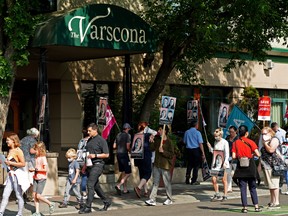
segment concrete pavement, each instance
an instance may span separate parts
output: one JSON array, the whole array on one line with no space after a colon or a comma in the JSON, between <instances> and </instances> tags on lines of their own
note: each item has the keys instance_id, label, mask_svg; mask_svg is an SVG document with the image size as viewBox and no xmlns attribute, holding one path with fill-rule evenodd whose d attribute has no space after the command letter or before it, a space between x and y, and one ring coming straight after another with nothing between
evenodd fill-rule
<instances>
[{"instance_id":1,"label":"concrete pavement","mask_svg":"<svg viewBox=\"0 0 288 216\"><path fill-rule=\"evenodd\" d=\"M214 194L212 183L208 180L207 182L203 182L199 185L174 184L172 184L173 194L173 205L181 204L185 204L198 202L205 201L209 201L211 196ZM123 209L140 208L146 205L144 202L147 198L141 196L141 199L137 198L132 188L129 194L123 194L120 196L116 194L116 191L110 191L108 194L112 200L112 204L108 211L111 211L119 209ZM58 208L58 206L62 201L63 197L59 196L48 197L48 199L56 203L55 211L53 215L65 215L74 214L78 212L73 206L73 204L77 204L75 198L76 197L71 197L70 205L66 208ZM10 200L5 212L5 215L16 215L18 208L15 200ZM23 212L23 216L33 215L32 214L35 210L34 203L29 201L25 206L25 208ZM159 188L157 200L157 205L161 205L166 199L165 192L165 188ZM234 199L240 197L240 193L238 187L233 187L233 192L228 194L228 199ZM269 190L262 185L259 186L257 191L259 196L269 195ZM104 206L100 199L94 199L93 206L93 211L96 211ZM42 215L49 215L49 209L47 205L41 202L40 207ZM220 191L224 190L223 189L220 183Z\"/></svg>"}]
</instances>

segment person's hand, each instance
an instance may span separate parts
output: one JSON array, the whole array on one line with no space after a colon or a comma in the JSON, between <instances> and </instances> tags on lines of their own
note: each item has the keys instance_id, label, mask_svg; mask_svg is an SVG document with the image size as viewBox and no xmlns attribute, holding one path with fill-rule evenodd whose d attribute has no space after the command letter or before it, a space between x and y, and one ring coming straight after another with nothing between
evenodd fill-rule
<instances>
[{"instance_id":1,"label":"person's hand","mask_svg":"<svg viewBox=\"0 0 288 216\"><path fill-rule=\"evenodd\" d=\"M162 153L164 152L163 146L160 146L159 148L159 152Z\"/></svg>"},{"instance_id":2,"label":"person's hand","mask_svg":"<svg viewBox=\"0 0 288 216\"><path fill-rule=\"evenodd\" d=\"M74 179L70 182L73 184L76 184L76 179Z\"/></svg>"},{"instance_id":3,"label":"person's hand","mask_svg":"<svg viewBox=\"0 0 288 216\"><path fill-rule=\"evenodd\" d=\"M154 143L154 135L150 135L149 140L149 142Z\"/></svg>"},{"instance_id":4,"label":"person's hand","mask_svg":"<svg viewBox=\"0 0 288 216\"><path fill-rule=\"evenodd\" d=\"M202 159L203 161L206 160L205 154L202 154Z\"/></svg>"},{"instance_id":5,"label":"person's hand","mask_svg":"<svg viewBox=\"0 0 288 216\"><path fill-rule=\"evenodd\" d=\"M207 145L209 149L212 147L210 143L208 142L207 141Z\"/></svg>"},{"instance_id":6,"label":"person's hand","mask_svg":"<svg viewBox=\"0 0 288 216\"><path fill-rule=\"evenodd\" d=\"M89 154L87 157L91 159L94 158L96 158L96 154Z\"/></svg>"}]
</instances>

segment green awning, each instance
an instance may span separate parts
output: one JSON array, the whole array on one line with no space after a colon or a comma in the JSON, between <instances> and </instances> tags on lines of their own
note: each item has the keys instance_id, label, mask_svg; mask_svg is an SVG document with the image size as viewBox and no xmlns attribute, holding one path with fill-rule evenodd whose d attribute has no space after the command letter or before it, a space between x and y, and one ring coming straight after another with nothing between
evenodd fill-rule
<instances>
[{"instance_id":1,"label":"green awning","mask_svg":"<svg viewBox=\"0 0 288 216\"><path fill-rule=\"evenodd\" d=\"M156 51L156 38L150 26L145 21L135 14L128 10L114 5L104 4L92 4L66 12L54 12L49 19L39 25L37 29L31 45L34 48L46 48L48 58L52 60L61 61L71 61L123 55L127 54L150 53Z\"/></svg>"}]
</instances>

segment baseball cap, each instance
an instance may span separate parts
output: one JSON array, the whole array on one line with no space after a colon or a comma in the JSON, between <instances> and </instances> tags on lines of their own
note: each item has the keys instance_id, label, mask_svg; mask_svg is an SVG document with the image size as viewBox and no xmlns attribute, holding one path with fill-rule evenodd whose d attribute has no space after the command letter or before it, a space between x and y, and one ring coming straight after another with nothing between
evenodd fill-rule
<instances>
[{"instance_id":1,"label":"baseball cap","mask_svg":"<svg viewBox=\"0 0 288 216\"><path fill-rule=\"evenodd\" d=\"M129 123L124 123L123 128L124 129L128 129L126 128L131 129L132 129L132 128Z\"/></svg>"}]
</instances>

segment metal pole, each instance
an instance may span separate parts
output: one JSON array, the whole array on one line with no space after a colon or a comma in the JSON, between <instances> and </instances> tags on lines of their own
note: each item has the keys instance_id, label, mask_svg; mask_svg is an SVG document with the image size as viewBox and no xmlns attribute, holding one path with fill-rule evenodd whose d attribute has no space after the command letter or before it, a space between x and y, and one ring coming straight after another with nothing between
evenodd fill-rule
<instances>
[{"instance_id":1,"label":"metal pole","mask_svg":"<svg viewBox=\"0 0 288 216\"><path fill-rule=\"evenodd\" d=\"M127 123L131 124L132 120L132 81L131 74L130 59L130 55L125 55L125 64L124 68L123 85L123 123Z\"/></svg>"}]
</instances>

